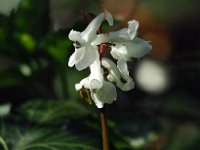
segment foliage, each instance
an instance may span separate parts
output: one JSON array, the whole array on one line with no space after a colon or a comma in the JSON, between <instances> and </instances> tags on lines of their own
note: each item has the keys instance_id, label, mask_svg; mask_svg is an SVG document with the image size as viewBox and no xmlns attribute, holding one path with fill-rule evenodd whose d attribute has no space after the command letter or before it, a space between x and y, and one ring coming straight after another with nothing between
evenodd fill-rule
<instances>
[{"instance_id":1,"label":"foliage","mask_svg":"<svg viewBox=\"0 0 200 150\"><path fill-rule=\"evenodd\" d=\"M89 110L88 110L83 106L79 103L75 101L70 100L66 102L67 101L48 101L48 102L40 100L34 100L27 103L26 103L19 108L20 111L28 120L36 122L42 124L57 124L61 123L66 119L75 119L83 117L88 115L89 114Z\"/></svg>"},{"instance_id":2,"label":"foliage","mask_svg":"<svg viewBox=\"0 0 200 150\"><path fill-rule=\"evenodd\" d=\"M68 130L63 130L58 128L42 127L34 127L21 125L17 124L1 123L1 132L0 136L2 147L6 150L10 150L8 149L15 150L67 150L65 149L73 150L77 150L81 149L86 150L98 150L97 146L95 139L83 136L84 135L77 134L72 132Z\"/></svg>"},{"instance_id":3,"label":"foliage","mask_svg":"<svg viewBox=\"0 0 200 150\"><path fill-rule=\"evenodd\" d=\"M0 120L0 149L5 150L74 150L78 149L93 150L101 149L101 137L98 112L93 106L87 105L79 99L79 93L74 91L74 84L86 75L78 73L72 69L67 67L67 58L72 52L72 44L67 37L70 27L54 31L51 23L49 5L49 0L45 1L37 0L21 0L19 8L16 12L12 12L10 16L5 16L0 14ZM199 67L200 61L199 48L199 27L195 20L189 21L184 20L178 24L168 24L170 32L173 33L172 39L174 44L174 51L168 61L173 72L173 84L171 88L161 95L153 95L142 92L137 86L134 92L125 93L119 93L119 98L114 105L108 107L108 120L111 150L159 150L163 149L168 150L200 150L200 131L199 122L200 116L199 107L200 105L199 100L200 94L199 90L200 72ZM151 2L145 1L144 5L152 7L159 16L166 18L176 18L173 20L167 20L164 22L176 22L180 14L172 15L177 11L169 11L172 5L174 10L181 9L183 14L192 9L185 9L190 2L190 6L196 4L186 0L174 2L164 0L165 6L161 1L155 0ZM78 21L75 25L75 29L81 31L85 25L82 21ZM77 12L82 5L78 5L75 12ZM107 30L107 23L102 27ZM77 3L68 1L69 5ZM179 7L180 2L185 7Z\"/></svg>"}]
</instances>

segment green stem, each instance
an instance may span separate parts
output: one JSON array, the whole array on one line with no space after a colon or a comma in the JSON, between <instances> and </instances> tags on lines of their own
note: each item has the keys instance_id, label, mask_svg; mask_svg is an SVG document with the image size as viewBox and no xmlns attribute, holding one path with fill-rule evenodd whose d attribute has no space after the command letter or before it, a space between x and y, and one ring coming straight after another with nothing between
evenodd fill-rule
<instances>
[{"instance_id":1,"label":"green stem","mask_svg":"<svg viewBox=\"0 0 200 150\"><path fill-rule=\"evenodd\" d=\"M101 109L100 110L101 124L102 136L103 150L109 150L109 142L108 135L107 124L106 113L105 106Z\"/></svg>"},{"instance_id":2,"label":"green stem","mask_svg":"<svg viewBox=\"0 0 200 150\"><path fill-rule=\"evenodd\" d=\"M60 75L60 80L62 88L62 91L63 99L65 99L65 100L69 98L67 84L67 82L66 75L67 77L65 68L62 64L61 66Z\"/></svg>"}]
</instances>

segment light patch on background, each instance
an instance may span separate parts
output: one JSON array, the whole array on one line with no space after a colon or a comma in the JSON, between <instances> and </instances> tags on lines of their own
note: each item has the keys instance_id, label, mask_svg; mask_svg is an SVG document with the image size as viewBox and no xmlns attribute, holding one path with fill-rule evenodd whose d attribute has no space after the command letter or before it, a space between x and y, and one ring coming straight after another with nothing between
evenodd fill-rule
<instances>
[{"instance_id":1,"label":"light patch on background","mask_svg":"<svg viewBox=\"0 0 200 150\"><path fill-rule=\"evenodd\" d=\"M23 64L19 66L19 68L21 72L24 76L30 76L32 73L31 69L28 65L24 64Z\"/></svg>"},{"instance_id":2,"label":"light patch on background","mask_svg":"<svg viewBox=\"0 0 200 150\"><path fill-rule=\"evenodd\" d=\"M0 117L2 117L6 116L10 113L11 107L11 105L9 104L1 104L0 107Z\"/></svg>"},{"instance_id":3,"label":"light patch on background","mask_svg":"<svg viewBox=\"0 0 200 150\"><path fill-rule=\"evenodd\" d=\"M138 65L136 72L136 81L138 86L143 90L149 93L155 94L159 94L163 92L168 88L170 80L168 68L163 65L153 60L146 59L146 60L141 61Z\"/></svg>"},{"instance_id":4,"label":"light patch on background","mask_svg":"<svg viewBox=\"0 0 200 150\"><path fill-rule=\"evenodd\" d=\"M0 13L5 15L8 16L9 16L12 11L17 9L19 4L21 0L0 0Z\"/></svg>"}]
</instances>

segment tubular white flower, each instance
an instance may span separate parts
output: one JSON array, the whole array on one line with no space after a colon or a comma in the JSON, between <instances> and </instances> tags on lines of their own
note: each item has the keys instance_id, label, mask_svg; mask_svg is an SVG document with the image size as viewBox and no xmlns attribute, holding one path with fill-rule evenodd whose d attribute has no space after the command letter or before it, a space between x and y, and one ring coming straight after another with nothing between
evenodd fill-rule
<instances>
[{"instance_id":1,"label":"tubular white flower","mask_svg":"<svg viewBox=\"0 0 200 150\"><path fill-rule=\"evenodd\" d=\"M103 79L104 81L103 77L103 73L104 73L102 68L101 67L100 60L100 56L90 67L90 71L91 73L89 77L89 82L90 82L89 86L91 86L88 88L92 90L99 89L103 86Z\"/></svg>"},{"instance_id":2,"label":"tubular white flower","mask_svg":"<svg viewBox=\"0 0 200 150\"><path fill-rule=\"evenodd\" d=\"M128 91L134 88L134 83L132 79L129 75L128 69L126 67L125 70L126 73L121 73L118 69L114 62L113 63L110 59L104 58L102 58L102 66L106 68L109 72L109 75L108 73L107 79L111 82L112 82L116 83L117 87L118 87L123 91ZM126 81L123 84L122 80Z\"/></svg>"},{"instance_id":3,"label":"tubular white flower","mask_svg":"<svg viewBox=\"0 0 200 150\"><path fill-rule=\"evenodd\" d=\"M103 86L98 90L94 92L91 92L91 96L93 99L95 103L98 108L102 108L106 102L107 105L108 104L110 104L117 99L117 94L116 89L114 85L115 84L109 83L111 82L104 81L103 84Z\"/></svg>"},{"instance_id":4,"label":"tubular white flower","mask_svg":"<svg viewBox=\"0 0 200 150\"><path fill-rule=\"evenodd\" d=\"M75 52L71 55L69 59L68 66L72 67L75 63L75 65L77 69L78 70L82 70L86 68L90 65L97 59L98 59L98 48L96 46L94 47L88 44L89 45L85 45L85 46L75 50Z\"/></svg>"},{"instance_id":5,"label":"tubular white flower","mask_svg":"<svg viewBox=\"0 0 200 150\"><path fill-rule=\"evenodd\" d=\"M108 40L109 38L115 45L111 47L111 51L110 53L117 61L117 66L120 72L125 78L125 79L127 82L123 87L123 89L128 90L132 89L134 86L134 84L131 77L130 78L129 73L127 65L127 61L129 61L133 58L140 58L147 54L152 48L149 43L137 37L135 37L137 32L138 27L139 25L137 21L133 20L128 22L128 28L120 30L116 32L113 32L108 35L109 36Z\"/></svg>"},{"instance_id":6,"label":"tubular white flower","mask_svg":"<svg viewBox=\"0 0 200 150\"><path fill-rule=\"evenodd\" d=\"M114 32L110 32L107 36L107 38L105 34L104 37L104 39L106 39L115 44L115 45L111 47L111 55L116 59L123 59L127 61L128 61L132 58L140 58L149 53L152 48L150 44L144 40L137 37L136 37L138 26L139 28L139 23L135 20L133 20L128 22L128 28L124 28L118 31ZM103 38L102 36L101 38Z\"/></svg>"},{"instance_id":7,"label":"tubular white flower","mask_svg":"<svg viewBox=\"0 0 200 150\"><path fill-rule=\"evenodd\" d=\"M101 25L104 19L108 21L109 25L111 25L112 27L113 23L113 19L111 14L109 13L102 13L100 14L92 20L90 24L87 27L81 34L83 38L86 42L90 42L93 41L96 37L97 32Z\"/></svg>"},{"instance_id":8,"label":"tubular white flower","mask_svg":"<svg viewBox=\"0 0 200 150\"><path fill-rule=\"evenodd\" d=\"M139 23L135 20L131 20L133 21L129 21L128 24L128 28L124 28L120 30L114 32L110 32L108 36L109 36L109 40L113 42L122 41L130 40L134 39L135 35L136 37L138 26L139 28Z\"/></svg>"},{"instance_id":9,"label":"tubular white flower","mask_svg":"<svg viewBox=\"0 0 200 150\"><path fill-rule=\"evenodd\" d=\"M111 54L114 58L120 60L118 59L123 59L127 61L130 61L132 57L133 58L140 58L147 54L148 53L149 53L152 48L150 44L147 42L141 39L142 38L135 37L132 41L120 42L122 43L118 42L114 44L116 45L111 47L111 52L110 52Z\"/></svg>"},{"instance_id":10,"label":"tubular white flower","mask_svg":"<svg viewBox=\"0 0 200 150\"><path fill-rule=\"evenodd\" d=\"M85 87L89 87L89 81L88 77L85 78L80 81L80 83L75 84L75 88L77 91L81 90L83 86Z\"/></svg>"},{"instance_id":11,"label":"tubular white flower","mask_svg":"<svg viewBox=\"0 0 200 150\"><path fill-rule=\"evenodd\" d=\"M76 90L80 90L84 85L84 88L92 90L96 90L100 89L103 85L103 70L100 65L101 65L100 62L99 54L97 52L98 57L94 62L93 64L89 66L90 68L90 75L86 78L83 79L83 81L82 79L80 83L75 85Z\"/></svg>"},{"instance_id":12,"label":"tubular white flower","mask_svg":"<svg viewBox=\"0 0 200 150\"><path fill-rule=\"evenodd\" d=\"M92 42L96 40L97 36L97 32L105 18L111 26L112 24L113 26L113 19L110 13L101 13L91 21L91 22L86 29L82 32L71 30L68 37L71 40L75 42L75 52L71 55L69 59L68 66L71 67L75 65L78 70L82 70L86 68L92 64L97 58L98 57L97 52L98 49L94 42L93 44Z\"/></svg>"},{"instance_id":13,"label":"tubular white flower","mask_svg":"<svg viewBox=\"0 0 200 150\"><path fill-rule=\"evenodd\" d=\"M89 77L83 79L80 83L75 85L76 90L80 90L83 87L87 89L90 89L91 93L91 96L94 102L98 108L102 108L104 105L104 103L110 104L111 103L117 99L117 94L115 86L111 83L104 80L103 75L104 73L102 67L101 69L100 59L98 59L90 66L90 70L91 74L90 73Z\"/></svg>"}]
</instances>

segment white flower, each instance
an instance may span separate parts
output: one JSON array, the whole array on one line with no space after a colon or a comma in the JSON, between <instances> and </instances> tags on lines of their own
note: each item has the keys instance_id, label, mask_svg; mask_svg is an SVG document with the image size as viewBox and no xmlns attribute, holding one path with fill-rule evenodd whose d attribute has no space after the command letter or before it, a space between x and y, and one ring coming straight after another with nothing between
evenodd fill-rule
<instances>
[{"instance_id":1,"label":"white flower","mask_svg":"<svg viewBox=\"0 0 200 150\"><path fill-rule=\"evenodd\" d=\"M92 64L97 58L98 60L98 48L99 47L95 46L100 42L97 37L97 32L105 18L111 26L113 23L112 17L110 13L105 13L107 14L102 13L101 14L94 18L88 26L83 32L79 32L77 31L71 30L68 37L69 37L69 39L75 42L74 47L75 45L75 51L71 56L67 65L71 67L75 65L77 69L78 70L82 70L86 68ZM92 44L93 41L96 41L96 44Z\"/></svg>"},{"instance_id":2,"label":"white flower","mask_svg":"<svg viewBox=\"0 0 200 150\"><path fill-rule=\"evenodd\" d=\"M109 33L108 38L111 42L115 44L115 45L111 47L111 54L117 61L117 66L120 71L125 77L130 78L129 75L129 73L127 65L127 61L129 61L133 58L140 58L149 53L152 48L150 44L142 39L137 37L136 38L137 30L139 25L137 21L133 20L128 22L128 28L125 28L118 31Z\"/></svg>"},{"instance_id":3,"label":"white flower","mask_svg":"<svg viewBox=\"0 0 200 150\"><path fill-rule=\"evenodd\" d=\"M117 87L118 87L123 91L128 91L134 88L134 83L132 79L129 75L125 76L121 73L117 67L114 62L113 63L110 59L104 58L102 58L102 66L106 68L109 72L109 74L107 76L108 81L116 83ZM123 79L124 81L124 82L122 81Z\"/></svg>"},{"instance_id":4,"label":"white flower","mask_svg":"<svg viewBox=\"0 0 200 150\"><path fill-rule=\"evenodd\" d=\"M108 82L104 80L103 85L100 89L96 91L92 91L91 94L91 98L92 96L93 100L98 108L102 108L106 102L106 104L110 104L117 99L117 94L116 90L115 85L110 82Z\"/></svg>"},{"instance_id":5,"label":"white flower","mask_svg":"<svg viewBox=\"0 0 200 150\"><path fill-rule=\"evenodd\" d=\"M115 86L111 83L104 80L103 76L104 72L102 68L101 67L99 55L98 54L98 59L95 60L93 64L89 66L90 68L90 72L91 72L89 76L88 77L83 79L80 83L75 85L75 87L77 91L81 89L83 87L87 89L90 89L91 95L92 98L98 108L102 108L104 105L104 103L110 104L111 103L115 100L117 99L117 94Z\"/></svg>"},{"instance_id":6,"label":"white flower","mask_svg":"<svg viewBox=\"0 0 200 150\"><path fill-rule=\"evenodd\" d=\"M84 88L92 90L100 89L103 85L103 70L100 65L100 60L99 55L97 52L97 57L98 57L94 62L93 64L89 66L90 70L90 75L82 80L81 79L80 83L75 85L76 90L78 91L79 90L84 86Z\"/></svg>"},{"instance_id":7,"label":"white flower","mask_svg":"<svg viewBox=\"0 0 200 150\"><path fill-rule=\"evenodd\" d=\"M133 21L129 21L128 24L128 28L124 28L114 32L110 32L109 35L109 40L113 42L119 42L117 41L121 42L124 41L125 43L128 39L128 41L133 39L133 37L134 39L137 33L137 30L139 26L138 22L135 20L131 20Z\"/></svg>"},{"instance_id":8,"label":"white flower","mask_svg":"<svg viewBox=\"0 0 200 150\"><path fill-rule=\"evenodd\" d=\"M113 19L110 13L102 13L94 18L87 28L82 32L72 30L69 34L69 39L75 42L75 51L70 57L68 64L71 67L75 65L78 70L82 70L88 67L90 68L90 75L80 81L80 83L76 84L75 87L77 91L83 88L88 89L90 92L91 97L98 108L102 108L105 103L110 104L117 99L117 94L115 85L123 91L128 91L134 88L134 80L130 77L128 69L127 62L134 58L139 58L143 56L148 53L151 49L149 43L137 37L137 30L139 25L137 21L133 20L128 22L128 28L124 28L118 31L114 32L97 34L97 30L98 31L103 21L107 20L110 26L113 24ZM114 62L107 58L101 53L105 53L100 48L103 44L110 48L110 53L113 58L117 60L117 66Z\"/></svg>"}]
</instances>

